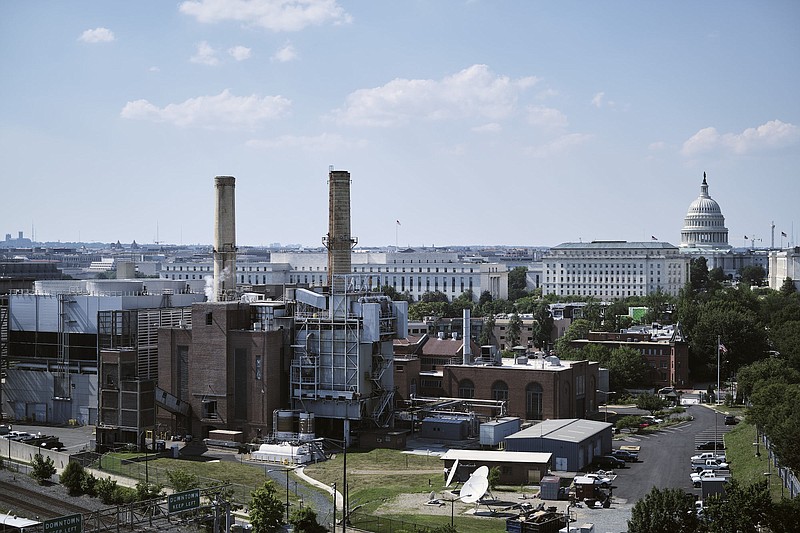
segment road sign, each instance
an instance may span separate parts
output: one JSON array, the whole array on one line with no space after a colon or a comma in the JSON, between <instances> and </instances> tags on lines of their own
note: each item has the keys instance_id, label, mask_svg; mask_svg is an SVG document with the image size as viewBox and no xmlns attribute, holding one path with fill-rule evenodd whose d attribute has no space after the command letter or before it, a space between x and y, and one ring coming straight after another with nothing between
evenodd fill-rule
<instances>
[{"instance_id":1,"label":"road sign","mask_svg":"<svg viewBox=\"0 0 800 533\"><path fill-rule=\"evenodd\" d=\"M44 533L82 533L83 529L83 525L82 514L74 514L43 521L43 529Z\"/></svg>"},{"instance_id":2,"label":"road sign","mask_svg":"<svg viewBox=\"0 0 800 533\"><path fill-rule=\"evenodd\" d=\"M194 489L188 491L180 492L168 495L168 513L184 511L198 508L200 504L200 493L199 489Z\"/></svg>"}]
</instances>

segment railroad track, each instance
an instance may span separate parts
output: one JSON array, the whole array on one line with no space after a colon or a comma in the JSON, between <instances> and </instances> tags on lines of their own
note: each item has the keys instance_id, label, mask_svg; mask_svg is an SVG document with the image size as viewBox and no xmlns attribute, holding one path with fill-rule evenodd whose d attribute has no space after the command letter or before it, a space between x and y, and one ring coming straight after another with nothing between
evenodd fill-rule
<instances>
[{"instance_id":1,"label":"railroad track","mask_svg":"<svg viewBox=\"0 0 800 533\"><path fill-rule=\"evenodd\" d=\"M91 513L90 509L65 501L61 498L29 489L19 484L0 481L0 506L8 508L10 512L33 519L47 519L66 515Z\"/></svg>"}]
</instances>

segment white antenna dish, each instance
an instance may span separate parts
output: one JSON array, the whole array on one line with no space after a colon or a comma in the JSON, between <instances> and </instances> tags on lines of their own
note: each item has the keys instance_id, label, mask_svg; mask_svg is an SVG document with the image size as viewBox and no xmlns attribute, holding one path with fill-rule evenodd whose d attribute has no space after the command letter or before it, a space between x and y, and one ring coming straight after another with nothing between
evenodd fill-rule
<instances>
[{"instance_id":1,"label":"white antenna dish","mask_svg":"<svg viewBox=\"0 0 800 533\"><path fill-rule=\"evenodd\" d=\"M451 467L447 477L445 488L451 485L455 477L456 472L458 467L459 461L460 460L456 459Z\"/></svg>"},{"instance_id":2,"label":"white antenna dish","mask_svg":"<svg viewBox=\"0 0 800 533\"><path fill-rule=\"evenodd\" d=\"M489 468L486 466L482 466L478 468L471 474L471 477L479 478L488 479L489 472Z\"/></svg>"},{"instance_id":3,"label":"white antenna dish","mask_svg":"<svg viewBox=\"0 0 800 533\"><path fill-rule=\"evenodd\" d=\"M474 503L482 498L488 488L488 478L482 477L476 477L473 475L463 486L460 491L460 499L465 503Z\"/></svg>"}]
</instances>

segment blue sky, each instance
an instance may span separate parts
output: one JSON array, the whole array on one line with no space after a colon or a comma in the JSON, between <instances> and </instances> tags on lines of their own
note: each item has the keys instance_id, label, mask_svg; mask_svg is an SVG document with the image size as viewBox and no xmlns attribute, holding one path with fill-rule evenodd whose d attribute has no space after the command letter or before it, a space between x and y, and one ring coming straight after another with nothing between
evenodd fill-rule
<instances>
[{"instance_id":1,"label":"blue sky","mask_svg":"<svg viewBox=\"0 0 800 533\"><path fill-rule=\"evenodd\" d=\"M177 2L11 1L0 3L0 197L0 234L35 231L36 240L128 242L210 243L213 237L214 175L236 176L238 244L298 243L316 247L327 230L327 174L329 166L351 172L352 232L361 245L441 246L475 244L550 245L581 240L661 240L679 244L683 218L707 171L711 194L722 206L732 245L744 246L744 235L763 239L755 245L769 245L772 220L778 246L781 233L800 235L800 2L498 1L194 0Z\"/></svg>"}]
</instances>

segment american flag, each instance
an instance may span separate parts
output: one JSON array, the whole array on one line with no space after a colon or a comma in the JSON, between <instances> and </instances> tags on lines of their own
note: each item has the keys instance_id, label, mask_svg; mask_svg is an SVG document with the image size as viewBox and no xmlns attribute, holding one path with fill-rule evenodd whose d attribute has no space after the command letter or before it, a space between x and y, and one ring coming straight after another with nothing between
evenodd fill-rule
<instances>
[{"instance_id":1,"label":"american flag","mask_svg":"<svg viewBox=\"0 0 800 533\"><path fill-rule=\"evenodd\" d=\"M783 232L781 232L781 236L784 237L788 237L787 233Z\"/></svg>"},{"instance_id":2,"label":"american flag","mask_svg":"<svg viewBox=\"0 0 800 533\"><path fill-rule=\"evenodd\" d=\"M651 236L651 240L658 240L657 237L653 236Z\"/></svg>"},{"instance_id":3,"label":"american flag","mask_svg":"<svg viewBox=\"0 0 800 533\"><path fill-rule=\"evenodd\" d=\"M727 354L728 350L724 344L722 343L719 344L719 349L723 354Z\"/></svg>"}]
</instances>

